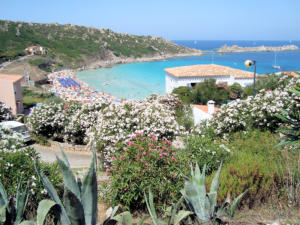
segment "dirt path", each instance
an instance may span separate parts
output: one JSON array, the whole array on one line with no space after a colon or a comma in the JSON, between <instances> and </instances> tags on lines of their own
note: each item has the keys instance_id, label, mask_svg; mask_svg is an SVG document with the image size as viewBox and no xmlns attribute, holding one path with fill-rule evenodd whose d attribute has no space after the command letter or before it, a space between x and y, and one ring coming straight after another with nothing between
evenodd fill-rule
<instances>
[{"instance_id":1,"label":"dirt path","mask_svg":"<svg viewBox=\"0 0 300 225\"><path fill-rule=\"evenodd\" d=\"M69 161L72 168L84 168L89 167L91 161L92 155L90 152L80 153L82 152L65 152L67 156ZM38 153L40 153L41 159L42 161L47 162L52 162L56 161L56 155L61 158L62 158L60 151L54 149L50 147L43 146L35 144L31 146L34 148L35 148Z\"/></svg>"}]
</instances>

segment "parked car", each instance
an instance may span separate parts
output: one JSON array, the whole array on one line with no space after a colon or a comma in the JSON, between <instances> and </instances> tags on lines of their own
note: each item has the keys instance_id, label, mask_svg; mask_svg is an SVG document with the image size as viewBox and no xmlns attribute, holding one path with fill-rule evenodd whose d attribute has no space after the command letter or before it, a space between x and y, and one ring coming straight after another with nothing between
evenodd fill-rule
<instances>
[{"instance_id":1,"label":"parked car","mask_svg":"<svg viewBox=\"0 0 300 225\"><path fill-rule=\"evenodd\" d=\"M16 121L5 121L0 123L0 126L5 129L10 130L19 134L20 134L22 139L25 143L31 141L31 137L27 128L24 124Z\"/></svg>"}]
</instances>

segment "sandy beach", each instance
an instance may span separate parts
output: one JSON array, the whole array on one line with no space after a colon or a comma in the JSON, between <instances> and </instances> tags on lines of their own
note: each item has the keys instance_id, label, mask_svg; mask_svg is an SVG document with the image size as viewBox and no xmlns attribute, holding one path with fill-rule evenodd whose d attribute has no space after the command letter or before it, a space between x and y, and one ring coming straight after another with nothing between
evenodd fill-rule
<instances>
[{"instance_id":1,"label":"sandy beach","mask_svg":"<svg viewBox=\"0 0 300 225\"><path fill-rule=\"evenodd\" d=\"M64 71L55 72L48 74L48 78L52 86L50 90L53 93L57 96L67 101L89 102L98 101L109 102L113 101L120 102L122 101L106 93L97 91L88 86L87 84L81 81L75 76L74 71L70 70L62 70Z\"/></svg>"}]
</instances>

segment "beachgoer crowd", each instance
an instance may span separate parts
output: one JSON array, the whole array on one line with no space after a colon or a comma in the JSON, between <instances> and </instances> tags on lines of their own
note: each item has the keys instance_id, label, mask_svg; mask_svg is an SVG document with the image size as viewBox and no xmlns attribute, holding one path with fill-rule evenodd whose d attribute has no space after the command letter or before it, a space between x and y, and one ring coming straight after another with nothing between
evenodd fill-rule
<instances>
[{"instance_id":1,"label":"beachgoer crowd","mask_svg":"<svg viewBox=\"0 0 300 225\"><path fill-rule=\"evenodd\" d=\"M106 102L115 101L120 101L120 100L108 94L101 92L96 91L91 88L86 84L77 79L73 71L69 70L60 71L48 74L48 78L52 86L51 91L57 96L67 101L76 101L83 102L102 101Z\"/></svg>"}]
</instances>

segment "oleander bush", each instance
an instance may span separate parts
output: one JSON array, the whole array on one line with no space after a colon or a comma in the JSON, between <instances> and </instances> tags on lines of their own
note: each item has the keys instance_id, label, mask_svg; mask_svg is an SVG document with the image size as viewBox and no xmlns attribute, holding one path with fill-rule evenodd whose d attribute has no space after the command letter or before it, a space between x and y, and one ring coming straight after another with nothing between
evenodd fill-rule
<instances>
[{"instance_id":1,"label":"oleander bush","mask_svg":"<svg viewBox=\"0 0 300 225\"><path fill-rule=\"evenodd\" d=\"M300 79L296 77L290 78L287 76L282 76L278 84L278 88L274 90L267 90L269 91L261 90L254 98L250 96L245 100L240 100L238 99L228 104L221 107L217 112L213 114L213 118L209 121L208 126L212 127L217 135L225 137L230 133L233 133L239 131L258 128L262 130L268 130L275 131L283 122L277 117L275 115L280 112L280 108L284 108L288 113L292 110L293 106L296 102L293 96L295 94L287 92L291 87L300 82Z\"/></svg>"},{"instance_id":2,"label":"oleander bush","mask_svg":"<svg viewBox=\"0 0 300 225\"><path fill-rule=\"evenodd\" d=\"M107 172L111 177L111 183L105 188L106 192L103 197L112 205L122 204L127 209L145 209L144 193L150 187L155 197L154 201L160 209L164 204L170 204L177 201L180 196L180 189L183 188L183 183L182 172L188 171L188 164L185 158L182 158L174 148L170 146L170 142L167 140L158 140L154 134L150 135L136 134L128 142L119 144L119 148L114 155L112 159L112 165L106 168Z\"/></svg>"},{"instance_id":3,"label":"oleander bush","mask_svg":"<svg viewBox=\"0 0 300 225\"><path fill-rule=\"evenodd\" d=\"M239 132L231 136L228 146L232 151L233 154L230 160L224 164L221 174L220 188L218 194L221 200L226 199L228 192L233 196L237 196L249 188L249 191L243 203L251 207L254 205L274 199L275 200L284 196L283 174L281 165L282 161L282 156L281 151L274 146L278 143L278 135L272 133L268 131L266 132L262 132L258 130L252 130L254 131L243 132ZM211 180L212 176L208 179Z\"/></svg>"},{"instance_id":4,"label":"oleander bush","mask_svg":"<svg viewBox=\"0 0 300 225\"><path fill-rule=\"evenodd\" d=\"M172 140L177 136L184 133L184 128L176 122L175 113L175 109L179 101L173 95L160 97L152 96L143 101L127 101L121 104L119 103L112 103L102 110L94 127L92 127L88 130L89 142L90 145L96 143L98 151L102 154L102 163L106 165L110 164L112 155L118 150L116 145L117 143L129 140L131 136L137 133L143 133L146 135L155 134L159 140L165 138Z\"/></svg>"},{"instance_id":5,"label":"oleander bush","mask_svg":"<svg viewBox=\"0 0 300 225\"><path fill-rule=\"evenodd\" d=\"M13 118L13 117L12 113L11 108L2 102L0 102L0 122L10 120L14 119Z\"/></svg>"}]
</instances>

